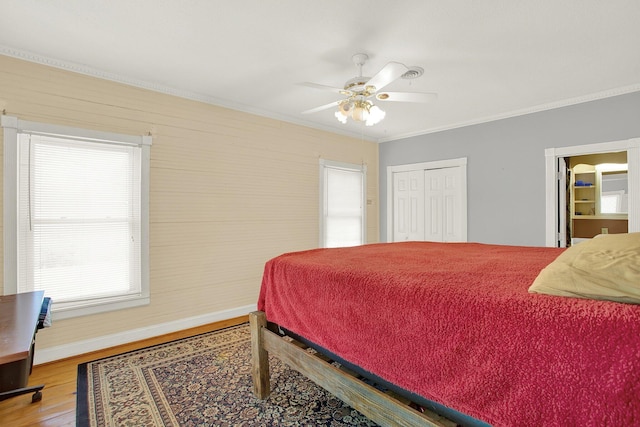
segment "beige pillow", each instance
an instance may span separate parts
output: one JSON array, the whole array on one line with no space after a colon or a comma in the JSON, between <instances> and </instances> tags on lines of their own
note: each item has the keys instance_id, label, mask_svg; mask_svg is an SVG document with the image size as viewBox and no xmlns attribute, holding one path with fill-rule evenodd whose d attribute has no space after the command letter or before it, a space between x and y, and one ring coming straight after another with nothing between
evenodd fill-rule
<instances>
[{"instance_id":1,"label":"beige pillow","mask_svg":"<svg viewBox=\"0 0 640 427\"><path fill-rule=\"evenodd\" d=\"M568 248L554 261L542 270L529 288L529 292L563 296L608 300L620 302L640 304L640 233L604 235Z\"/></svg>"}]
</instances>

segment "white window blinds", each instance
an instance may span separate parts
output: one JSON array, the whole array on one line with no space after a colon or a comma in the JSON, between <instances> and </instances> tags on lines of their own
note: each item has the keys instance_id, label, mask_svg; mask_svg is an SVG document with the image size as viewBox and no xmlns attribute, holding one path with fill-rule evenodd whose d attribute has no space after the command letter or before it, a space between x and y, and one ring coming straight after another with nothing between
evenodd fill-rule
<instances>
[{"instance_id":1,"label":"white window blinds","mask_svg":"<svg viewBox=\"0 0 640 427\"><path fill-rule=\"evenodd\" d=\"M133 145L18 132L18 292L44 290L58 308L86 305L94 301L126 297L141 293L141 147Z\"/></svg>"},{"instance_id":2,"label":"white window blinds","mask_svg":"<svg viewBox=\"0 0 640 427\"><path fill-rule=\"evenodd\" d=\"M361 245L365 243L365 170L363 166L342 164L334 162L323 161L322 165L323 169L323 216L321 225L323 230L322 242L324 247L341 247Z\"/></svg>"}]
</instances>

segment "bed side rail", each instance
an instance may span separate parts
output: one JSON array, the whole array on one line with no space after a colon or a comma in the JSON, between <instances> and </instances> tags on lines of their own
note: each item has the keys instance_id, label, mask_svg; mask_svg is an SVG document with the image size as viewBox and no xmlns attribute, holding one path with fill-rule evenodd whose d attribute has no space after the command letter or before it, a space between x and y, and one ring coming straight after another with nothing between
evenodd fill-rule
<instances>
[{"instance_id":1,"label":"bed side rail","mask_svg":"<svg viewBox=\"0 0 640 427\"><path fill-rule=\"evenodd\" d=\"M268 354L270 353L292 368L301 373L373 421L382 426L425 426L448 427L455 424L435 414L431 417L426 413L422 413L401 402L341 370L295 344L287 341L268 329L265 312L252 312L249 316L250 320L252 353L252 369L254 393L259 399L266 399L270 393Z\"/></svg>"}]
</instances>

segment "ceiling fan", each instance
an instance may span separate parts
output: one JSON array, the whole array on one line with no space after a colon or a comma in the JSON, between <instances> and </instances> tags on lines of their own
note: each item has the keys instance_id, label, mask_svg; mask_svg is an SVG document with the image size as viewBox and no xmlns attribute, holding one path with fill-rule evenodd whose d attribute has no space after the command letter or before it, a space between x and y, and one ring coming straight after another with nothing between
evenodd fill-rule
<instances>
[{"instance_id":1,"label":"ceiling fan","mask_svg":"<svg viewBox=\"0 0 640 427\"><path fill-rule=\"evenodd\" d=\"M380 91L386 86L399 78L409 79L421 76L423 71L420 67L410 68L398 62L389 62L375 75L371 78L362 76L362 68L369 56L363 53L353 55L352 60L359 69L359 75L347 81L342 89L315 83L306 82L301 85L334 92L344 96L343 99L302 112L302 114L309 114L336 107L335 117L342 123L346 123L349 117L356 121L365 122L366 126L371 126L381 121L386 113L372 102L371 98L382 101L425 103L437 98L437 94L433 93L401 92L392 92Z\"/></svg>"}]
</instances>

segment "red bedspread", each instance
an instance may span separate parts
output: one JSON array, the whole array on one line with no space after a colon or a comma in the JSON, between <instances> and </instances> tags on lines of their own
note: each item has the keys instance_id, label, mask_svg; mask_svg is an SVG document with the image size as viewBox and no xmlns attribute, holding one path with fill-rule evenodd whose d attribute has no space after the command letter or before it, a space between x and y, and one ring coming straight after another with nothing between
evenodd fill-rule
<instances>
[{"instance_id":1,"label":"red bedspread","mask_svg":"<svg viewBox=\"0 0 640 427\"><path fill-rule=\"evenodd\" d=\"M285 254L266 263L258 305L268 319L376 375L405 389L494 425L511 426L621 426L640 425L640 306L628 304L531 294L527 290L541 269L557 257L563 249L455 243L409 242L367 245L353 248L321 249Z\"/></svg>"}]
</instances>

